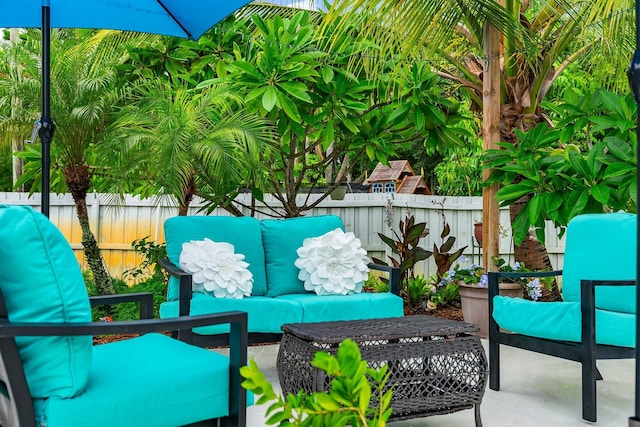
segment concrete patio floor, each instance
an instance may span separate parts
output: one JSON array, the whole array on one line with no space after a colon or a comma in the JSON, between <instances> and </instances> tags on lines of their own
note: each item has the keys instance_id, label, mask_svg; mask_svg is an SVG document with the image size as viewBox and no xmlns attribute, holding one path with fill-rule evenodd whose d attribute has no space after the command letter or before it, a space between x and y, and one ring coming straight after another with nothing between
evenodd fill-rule
<instances>
[{"instance_id":1,"label":"concrete patio floor","mask_svg":"<svg viewBox=\"0 0 640 427\"><path fill-rule=\"evenodd\" d=\"M503 363L501 391L496 392L487 388L481 407L482 418L484 427L575 427L593 424L581 420L580 364L504 346L501 353ZM598 382L598 422L592 425L606 427L618 427L627 426L629 417L633 415L635 365L634 360L604 360L597 363L605 380ZM456 413L390 423L390 427L446 427L474 427L473 410L463 410ZM276 369L277 345L249 347L249 358L253 357L267 378L280 392ZM253 406L248 408L248 427L265 427L264 418L265 406ZM487 340L482 340L486 350Z\"/></svg>"}]
</instances>

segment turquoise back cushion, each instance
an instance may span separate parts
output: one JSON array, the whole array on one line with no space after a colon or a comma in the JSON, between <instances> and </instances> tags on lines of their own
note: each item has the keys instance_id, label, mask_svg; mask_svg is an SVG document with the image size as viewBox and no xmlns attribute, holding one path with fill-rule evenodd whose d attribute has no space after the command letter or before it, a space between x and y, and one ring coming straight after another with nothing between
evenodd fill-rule
<instances>
[{"instance_id":1,"label":"turquoise back cushion","mask_svg":"<svg viewBox=\"0 0 640 427\"><path fill-rule=\"evenodd\" d=\"M226 242L233 245L236 253L243 254L254 279L252 295L264 296L266 292L266 279L264 265L264 254L259 220L250 217L212 216L180 216L167 219L164 224L168 258L172 263L178 266L183 243L193 240L202 240L206 238L216 242ZM169 281L168 301L179 299L179 284L177 279L173 278Z\"/></svg>"},{"instance_id":2,"label":"turquoise back cushion","mask_svg":"<svg viewBox=\"0 0 640 427\"><path fill-rule=\"evenodd\" d=\"M637 220L635 214L621 213L611 213L609 214L588 214L577 216L568 224L563 268L562 287L564 301L580 302L580 280L636 280L636 240ZM623 287L601 287L596 289L596 308L629 313L636 313L636 286L627 286Z\"/></svg>"},{"instance_id":3,"label":"turquoise back cushion","mask_svg":"<svg viewBox=\"0 0 640 427\"><path fill-rule=\"evenodd\" d=\"M91 322L91 311L85 284L78 263L70 246L58 229L43 215L26 206L0 206L0 257L3 266L0 270L0 286L11 322L49 322L56 323ZM76 336L72 337L17 337L16 341L31 394L35 398L59 397L66 398L80 394L87 384L92 358L92 336Z\"/></svg>"},{"instance_id":4,"label":"turquoise back cushion","mask_svg":"<svg viewBox=\"0 0 640 427\"><path fill-rule=\"evenodd\" d=\"M303 282L298 279L298 269L294 264L298 256L297 251L302 245L305 238L317 237L337 228L344 230L344 225L340 217L333 215L304 217L285 219L265 219L260 222L264 247L268 287L266 295L273 297L287 294L306 293Z\"/></svg>"}]
</instances>

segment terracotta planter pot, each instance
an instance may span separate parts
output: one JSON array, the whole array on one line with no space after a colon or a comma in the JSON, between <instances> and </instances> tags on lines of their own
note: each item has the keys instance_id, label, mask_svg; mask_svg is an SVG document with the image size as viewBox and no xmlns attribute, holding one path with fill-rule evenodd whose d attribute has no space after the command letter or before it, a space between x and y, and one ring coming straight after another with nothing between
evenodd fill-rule
<instances>
[{"instance_id":1,"label":"terracotta planter pot","mask_svg":"<svg viewBox=\"0 0 640 427\"><path fill-rule=\"evenodd\" d=\"M481 328L477 335L487 339L488 333L489 316L488 309L488 288L482 288L460 283L459 288L461 299L461 304L464 320L465 322L477 325ZM500 296L517 297L522 297L523 289L520 283L507 282L499 284L500 292Z\"/></svg>"},{"instance_id":2,"label":"terracotta planter pot","mask_svg":"<svg viewBox=\"0 0 640 427\"><path fill-rule=\"evenodd\" d=\"M483 230L482 223L475 223L474 226L474 236L479 245L482 246L482 238Z\"/></svg>"}]
</instances>

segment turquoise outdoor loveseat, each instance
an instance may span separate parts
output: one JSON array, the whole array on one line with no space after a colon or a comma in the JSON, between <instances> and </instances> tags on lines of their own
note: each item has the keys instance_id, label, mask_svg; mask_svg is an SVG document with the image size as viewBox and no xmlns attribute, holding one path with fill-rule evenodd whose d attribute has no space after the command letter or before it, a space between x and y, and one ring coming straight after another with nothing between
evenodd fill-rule
<instances>
[{"instance_id":1,"label":"turquoise outdoor loveseat","mask_svg":"<svg viewBox=\"0 0 640 427\"><path fill-rule=\"evenodd\" d=\"M260 220L250 217L208 216L174 217L165 221L165 231L168 259L160 262L172 276L168 286L167 302L161 304L160 313L161 318L173 318L178 316L206 314L235 310L248 312L249 343L280 340L282 324L291 323L366 319L403 316L403 301L400 295L400 272L398 268L369 264L369 268L387 271L389 275L391 292L377 293L362 292L349 295L330 295L320 296L305 290L303 282L298 277L299 270L295 265L298 250L306 238L317 237L338 228L344 230L344 224L340 217L333 215L324 215L287 219L266 219ZM199 241L206 238L218 242L232 243L236 253L243 254L254 279L252 294L241 299L218 298L199 292L192 292L192 275L178 268L181 251L184 243L192 241ZM221 326L194 329L194 334L185 340L206 345L224 344L226 329Z\"/></svg>"},{"instance_id":2,"label":"turquoise outdoor loveseat","mask_svg":"<svg viewBox=\"0 0 640 427\"><path fill-rule=\"evenodd\" d=\"M619 213L606 214L587 214L572 218L567 230L563 272L547 272L545 276L562 274L562 302L537 302L516 298L497 296L499 277L541 276L541 273L489 273L489 310L490 314L489 340L490 389L500 390L500 344L507 345L578 362L582 364L582 419L595 422L597 418L596 403L596 380L602 379L596 365L597 359L635 358L636 318L636 272L637 218L635 214Z\"/></svg>"}]
</instances>

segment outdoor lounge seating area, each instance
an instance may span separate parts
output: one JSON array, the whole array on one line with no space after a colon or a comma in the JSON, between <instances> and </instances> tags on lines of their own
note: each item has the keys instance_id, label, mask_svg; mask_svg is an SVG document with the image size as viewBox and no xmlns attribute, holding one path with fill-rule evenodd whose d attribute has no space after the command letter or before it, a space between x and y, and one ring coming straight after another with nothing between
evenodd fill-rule
<instances>
[{"instance_id":1,"label":"outdoor lounge seating area","mask_svg":"<svg viewBox=\"0 0 640 427\"><path fill-rule=\"evenodd\" d=\"M46 217L28 207L0 207L0 220L8 226L1 228L2 258L14 267L0 271L0 349L3 367L0 378L7 390L0 398L0 423L4 426L29 426L38 423L50 426L139 425L217 425L218 417L223 425L260 427L265 425L265 406L247 406L247 393L240 386L239 368L252 357L279 391L280 377L291 368L277 354L283 350L279 344L248 346L247 314L238 310L194 316L185 315L167 319L151 319L151 294L138 294L88 299L78 264L64 236ZM308 328L323 331L312 340L334 342L337 337L362 335L363 342L373 341L370 349L388 361L392 349L404 370L420 369L420 383L413 382L411 387L423 388L422 382L444 375L446 385L454 380L476 384L477 400L453 403L397 418L396 427L485 425L490 426L578 426L584 423L579 416L580 408L595 408L595 397L584 392L585 384L592 384L590 373L604 377L598 388L599 426L623 425L633 408L634 366L629 342L616 343L623 348L619 354L609 344L600 355L602 342L586 342L585 337L604 337L592 327L603 317L594 313L615 310L610 301L632 302L632 295L622 297L599 292L582 284L582 301L596 301L596 305L582 304L582 316L590 332L578 334L588 352L592 358L555 357L550 340L539 337L531 339L535 346L521 345L521 350L512 344L526 342L513 333L499 332L493 321L489 340L467 335L478 329L447 321L444 329L416 315L406 319L416 330L386 331L381 324L401 329L402 319L390 311L383 322L355 320L353 333L348 330L352 318L333 323L341 328L322 329L316 318L288 329L304 336ZM582 259L593 251L588 242L593 228L606 235L614 247L628 253L635 237L635 216L626 214L587 215L571 223L568 242L569 256L564 275L578 281L585 269ZM140 301L140 321L90 323L90 306L131 301ZM220 335L229 335L230 347L214 351L190 344L195 335L190 330L220 324L231 324L229 331L215 331ZM140 332L140 337L92 347L87 335ZM617 259L628 266L611 275L596 275L603 267L588 263L594 280L622 279L635 272L633 260ZM576 346L563 336L556 345L561 356ZM485 351L489 348L492 389L485 389L487 374ZM499 304L550 304L542 308L550 310L557 304L499 300ZM628 337L620 321L606 332ZM573 307L570 282L565 282L566 303ZM592 363L603 354L607 360L619 355L628 359L598 361L597 371ZM337 217L320 217L313 221L326 221L331 230ZM459 374L463 363L473 381ZM633 282L626 281L621 291L629 293ZM499 344L506 344L499 359L495 353ZM330 297L312 294L310 298L334 300ZM428 393L447 388L427 386ZM173 337L152 332L173 331ZM625 305L633 318L633 304ZM390 340L388 344L378 339L384 335ZM28 256L36 252L44 255L36 258ZM473 347L463 347L469 338ZM333 296L349 300L351 295ZM456 395L467 391L456 387ZM167 373L167 365L177 368ZM307 222L302 229L310 233ZM276 225L289 226L285 220ZM493 288L498 277L491 278Z\"/></svg>"},{"instance_id":2,"label":"outdoor lounge seating area","mask_svg":"<svg viewBox=\"0 0 640 427\"><path fill-rule=\"evenodd\" d=\"M337 229L344 231L345 227L341 218L333 214L279 220L271 219L259 220L249 217L207 216L177 217L169 218L165 223L165 233L169 260L160 261L173 277L169 280L168 301L160 306L161 318L174 318L178 316L207 314L238 310L248 313L250 342L272 342L280 338L282 325L288 323L329 321L395 317L403 315L403 301L400 295L400 269L368 263L368 268L389 272L390 292L372 293L358 291L326 294L310 291L299 277L299 269L295 264L299 256L297 251L304 245L305 239L318 238ZM193 292L193 275L178 268L185 244L206 240L230 245L235 254L240 254L248 265L247 269L252 275L252 290L242 297L217 298L209 292ZM219 326L195 329L191 340L209 345L224 343L226 330ZM359 245L350 240L331 243L337 245L345 257L351 256L353 245ZM223 255L211 253L207 256L213 262ZM362 260L353 260L354 265L363 262ZM317 255L318 264L322 256ZM316 259L310 259L315 266Z\"/></svg>"}]
</instances>

